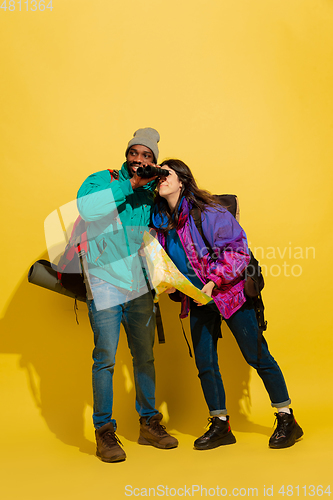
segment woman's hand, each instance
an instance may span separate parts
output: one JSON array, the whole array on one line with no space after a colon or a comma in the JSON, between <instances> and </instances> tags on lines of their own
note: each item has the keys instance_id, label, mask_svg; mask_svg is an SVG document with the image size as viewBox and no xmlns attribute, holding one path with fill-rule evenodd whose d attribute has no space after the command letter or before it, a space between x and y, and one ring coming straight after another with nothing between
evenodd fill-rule
<instances>
[{"instance_id":1,"label":"woman's hand","mask_svg":"<svg viewBox=\"0 0 333 500\"><path fill-rule=\"evenodd\" d=\"M204 285L204 287L200 290L204 293L210 297L212 297L212 292L215 286L215 284L213 281L209 281L208 283ZM199 302L194 300L194 301L198 306L202 306L204 304L199 303Z\"/></svg>"},{"instance_id":2,"label":"woman's hand","mask_svg":"<svg viewBox=\"0 0 333 500\"><path fill-rule=\"evenodd\" d=\"M173 293L176 292L176 288L172 287L170 288L164 291L166 292L164 293L171 294Z\"/></svg>"}]
</instances>

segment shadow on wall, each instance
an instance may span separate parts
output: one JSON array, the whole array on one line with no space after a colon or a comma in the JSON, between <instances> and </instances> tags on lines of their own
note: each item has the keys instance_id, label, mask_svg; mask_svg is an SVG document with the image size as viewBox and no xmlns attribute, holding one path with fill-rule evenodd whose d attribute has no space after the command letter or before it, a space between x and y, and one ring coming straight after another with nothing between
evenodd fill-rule
<instances>
[{"instance_id":1,"label":"shadow on wall","mask_svg":"<svg viewBox=\"0 0 333 500\"><path fill-rule=\"evenodd\" d=\"M1 322L0 353L21 354L20 366L25 370L32 397L47 425L57 438L66 444L79 447L82 452L94 454L95 445L84 436L86 405L92 406L91 374L93 339L85 304L80 301L78 314L79 326L75 321L74 300L28 283L26 273ZM202 434L208 414L193 358L190 358L179 320L179 305L172 302L166 295L161 300L161 308L167 344L161 345L155 342L156 377L157 381L156 408L163 407L169 429L175 429L182 433L198 436ZM227 395L228 412L232 417L233 430L262 433L269 436L271 429L251 423L248 418L250 411L249 385L250 369L243 359L236 344L229 331L225 331L219 343L219 360ZM132 441L137 441L139 427L138 416L135 411L135 396L131 358L123 328L117 354L114 381L114 416L117 420L119 434ZM184 320L184 325L188 339L190 339L188 320Z\"/></svg>"}]
</instances>

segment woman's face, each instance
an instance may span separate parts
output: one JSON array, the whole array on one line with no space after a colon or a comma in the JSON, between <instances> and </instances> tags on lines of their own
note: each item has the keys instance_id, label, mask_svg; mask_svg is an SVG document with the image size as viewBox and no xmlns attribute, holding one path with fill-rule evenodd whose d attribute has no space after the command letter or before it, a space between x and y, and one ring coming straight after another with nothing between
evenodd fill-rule
<instances>
[{"instance_id":1,"label":"woman's face","mask_svg":"<svg viewBox=\"0 0 333 500\"><path fill-rule=\"evenodd\" d=\"M174 208L178 200L181 191L182 183L179 179L175 171L171 169L168 165L163 165L162 168L167 170L171 173L166 177L161 177L158 183L158 191L160 196L166 199L170 207L170 208Z\"/></svg>"}]
</instances>

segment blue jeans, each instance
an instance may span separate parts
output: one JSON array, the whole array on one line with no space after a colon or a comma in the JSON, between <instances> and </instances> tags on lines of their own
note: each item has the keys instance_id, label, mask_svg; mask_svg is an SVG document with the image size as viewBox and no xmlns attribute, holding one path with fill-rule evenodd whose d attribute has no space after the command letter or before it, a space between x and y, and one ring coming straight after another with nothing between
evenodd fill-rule
<instances>
[{"instance_id":1,"label":"blue jeans","mask_svg":"<svg viewBox=\"0 0 333 500\"><path fill-rule=\"evenodd\" d=\"M218 363L217 342L220 335L222 318L214 301L204 306L197 306L191 299L190 323L195 359L205 399L211 416L226 415L225 393ZM263 338L262 347L262 352L259 365L257 347L258 327L254 309L246 303L229 318L225 320L235 338L242 353L248 364L256 369L264 384L270 398L272 406L277 408L286 406L291 403L283 375L277 363L269 352L267 342Z\"/></svg>"},{"instance_id":2,"label":"blue jeans","mask_svg":"<svg viewBox=\"0 0 333 500\"><path fill-rule=\"evenodd\" d=\"M94 405L93 420L96 430L111 421L116 429L116 421L112 418L113 396L113 377L116 353L119 339L121 322L124 326L128 344L133 360L133 365L136 394L136 409L140 416L150 417L158 413L155 407L155 374L153 350L155 329L155 317L153 300L150 292L140 295L133 296L133 292L121 291L110 284L91 275L90 279L94 300L88 302L89 318L93 330L95 346L93 353L93 365L92 372ZM95 299L101 304L101 300L104 300L103 307L96 308ZM108 302L113 305L107 308Z\"/></svg>"}]
</instances>

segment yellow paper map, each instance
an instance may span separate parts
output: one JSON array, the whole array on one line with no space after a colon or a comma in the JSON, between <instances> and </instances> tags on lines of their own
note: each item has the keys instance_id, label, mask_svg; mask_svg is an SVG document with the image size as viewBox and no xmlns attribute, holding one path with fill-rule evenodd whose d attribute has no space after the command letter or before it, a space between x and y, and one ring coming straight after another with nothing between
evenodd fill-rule
<instances>
[{"instance_id":1,"label":"yellow paper map","mask_svg":"<svg viewBox=\"0 0 333 500\"><path fill-rule=\"evenodd\" d=\"M156 292L155 301L158 301L159 295L169 288L173 287L202 304L207 304L212 298L202 292L191 283L177 268L160 244L157 239L152 236L147 232L145 231L143 239L145 245L144 249L149 275L150 275L151 283Z\"/></svg>"}]
</instances>

